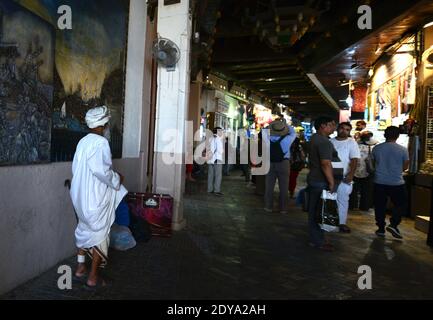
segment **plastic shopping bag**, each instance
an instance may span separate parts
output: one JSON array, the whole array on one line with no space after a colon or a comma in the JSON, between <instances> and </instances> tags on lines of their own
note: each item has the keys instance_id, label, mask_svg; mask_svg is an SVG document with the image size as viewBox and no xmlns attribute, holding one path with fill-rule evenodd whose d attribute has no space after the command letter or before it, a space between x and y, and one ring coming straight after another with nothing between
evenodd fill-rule
<instances>
[{"instance_id":1,"label":"plastic shopping bag","mask_svg":"<svg viewBox=\"0 0 433 320\"><path fill-rule=\"evenodd\" d=\"M130 249L136 246L136 242L129 228L128 227L115 224L113 224L110 231L110 247L120 251L125 251Z\"/></svg>"},{"instance_id":2,"label":"plastic shopping bag","mask_svg":"<svg viewBox=\"0 0 433 320\"><path fill-rule=\"evenodd\" d=\"M332 193L326 190L323 190L321 197L320 205L318 207L320 211L318 215L318 223L321 229L327 232L339 232L339 215L337 201L337 193Z\"/></svg>"}]
</instances>

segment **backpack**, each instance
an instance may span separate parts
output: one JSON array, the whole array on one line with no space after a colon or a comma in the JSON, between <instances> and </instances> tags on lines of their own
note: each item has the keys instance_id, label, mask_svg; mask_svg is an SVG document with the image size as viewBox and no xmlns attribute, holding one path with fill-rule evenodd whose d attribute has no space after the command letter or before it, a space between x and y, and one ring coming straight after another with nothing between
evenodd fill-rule
<instances>
[{"instance_id":1,"label":"backpack","mask_svg":"<svg viewBox=\"0 0 433 320\"><path fill-rule=\"evenodd\" d=\"M296 171L301 171L305 166L305 155L302 148L301 144L295 138L295 140L292 144L290 149L291 155L291 170Z\"/></svg>"},{"instance_id":2,"label":"backpack","mask_svg":"<svg viewBox=\"0 0 433 320\"><path fill-rule=\"evenodd\" d=\"M282 149L281 146L281 141L287 136L281 136L278 140L274 142L270 141L270 161L273 162L282 162L285 158L285 154Z\"/></svg>"}]
</instances>

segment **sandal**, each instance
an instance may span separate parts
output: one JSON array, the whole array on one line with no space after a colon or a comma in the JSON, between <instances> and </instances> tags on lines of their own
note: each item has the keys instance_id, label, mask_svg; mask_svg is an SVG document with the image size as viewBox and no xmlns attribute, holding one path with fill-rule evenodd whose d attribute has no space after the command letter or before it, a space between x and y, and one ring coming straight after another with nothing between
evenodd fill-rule
<instances>
[{"instance_id":1,"label":"sandal","mask_svg":"<svg viewBox=\"0 0 433 320\"><path fill-rule=\"evenodd\" d=\"M105 279L103 279L100 277L99 277L96 284L92 286L87 284L87 283L88 282L84 283L84 289L91 291L94 291L100 289L106 289L111 286L111 282L109 282Z\"/></svg>"},{"instance_id":2,"label":"sandal","mask_svg":"<svg viewBox=\"0 0 433 320\"><path fill-rule=\"evenodd\" d=\"M80 275L78 275L74 273L73 277L72 275L73 280L80 282L84 282L84 281L87 277L88 273L86 272L84 273L83 273Z\"/></svg>"}]
</instances>

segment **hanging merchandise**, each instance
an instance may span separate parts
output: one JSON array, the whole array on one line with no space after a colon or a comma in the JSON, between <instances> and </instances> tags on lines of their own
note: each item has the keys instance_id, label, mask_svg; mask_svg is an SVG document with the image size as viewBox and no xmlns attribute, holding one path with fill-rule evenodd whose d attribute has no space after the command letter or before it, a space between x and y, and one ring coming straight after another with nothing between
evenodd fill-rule
<instances>
[{"instance_id":1,"label":"hanging merchandise","mask_svg":"<svg viewBox=\"0 0 433 320\"><path fill-rule=\"evenodd\" d=\"M398 117L399 113L399 93L398 78L395 79L390 81L389 80L388 85L389 99L391 107L391 115L394 119L394 117Z\"/></svg>"},{"instance_id":2,"label":"hanging merchandise","mask_svg":"<svg viewBox=\"0 0 433 320\"><path fill-rule=\"evenodd\" d=\"M339 112L339 121L340 123L345 122L349 122L351 117L351 109L346 109L348 110L341 109Z\"/></svg>"},{"instance_id":3,"label":"hanging merchandise","mask_svg":"<svg viewBox=\"0 0 433 320\"><path fill-rule=\"evenodd\" d=\"M410 73L409 74L408 81L407 100L407 104L411 106L415 104L416 92L416 78L415 63Z\"/></svg>"},{"instance_id":4,"label":"hanging merchandise","mask_svg":"<svg viewBox=\"0 0 433 320\"><path fill-rule=\"evenodd\" d=\"M377 94L378 116L378 120L383 121L385 126L386 126L390 125L391 121L391 106L389 100L389 96L387 95L384 87L382 87L378 89Z\"/></svg>"},{"instance_id":5,"label":"hanging merchandise","mask_svg":"<svg viewBox=\"0 0 433 320\"><path fill-rule=\"evenodd\" d=\"M361 86L356 86L353 92L354 99L354 103L352 108L352 112L357 112L364 113L365 111L366 105L367 91L367 87Z\"/></svg>"}]
</instances>

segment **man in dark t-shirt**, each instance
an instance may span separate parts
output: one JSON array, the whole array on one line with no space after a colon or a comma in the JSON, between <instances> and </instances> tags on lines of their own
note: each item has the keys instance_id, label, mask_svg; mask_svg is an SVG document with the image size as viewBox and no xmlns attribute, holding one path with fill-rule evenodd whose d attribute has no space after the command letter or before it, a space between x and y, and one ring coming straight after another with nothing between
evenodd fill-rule
<instances>
[{"instance_id":1,"label":"man in dark t-shirt","mask_svg":"<svg viewBox=\"0 0 433 320\"><path fill-rule=\"evenodd\" d=\"M325 251L333 251L333 246L325 242L324 233L316 221L317 208L323 190L327 189L334 192L336 188L335 183L332 162L338 160L338 155L328 137L335 131L335 122L332 118L326 117L321 117L315 120L314 125L317 133L312 136L310 142L309 165L310 171L307 178L308 188L308 202L309 224L310 243L312 246Z\"/></svg>"}]
</instances>

